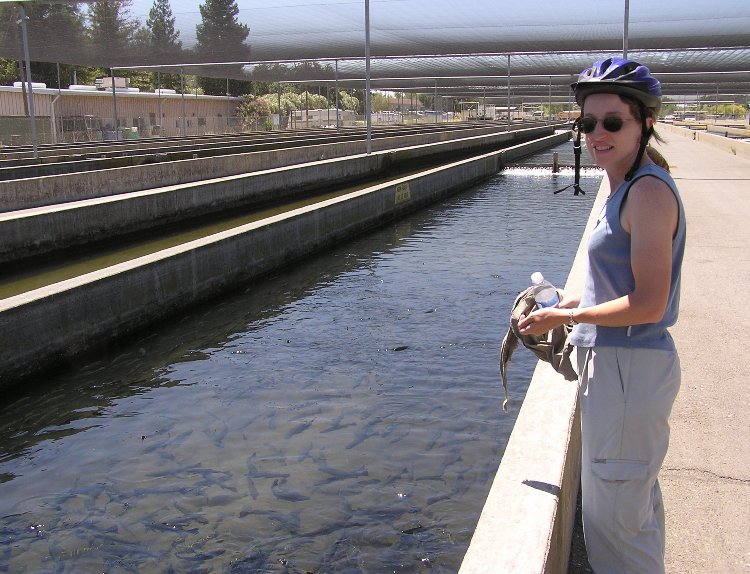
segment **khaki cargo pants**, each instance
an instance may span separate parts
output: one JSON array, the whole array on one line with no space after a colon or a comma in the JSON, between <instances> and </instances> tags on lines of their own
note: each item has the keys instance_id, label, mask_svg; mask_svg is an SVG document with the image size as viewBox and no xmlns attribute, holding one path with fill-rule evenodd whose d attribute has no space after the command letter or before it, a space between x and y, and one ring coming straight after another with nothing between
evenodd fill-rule
<instances>
[{"instance_id":1,"label":"khaki cargo pants","mask_svg":"<svg viewBox=\"0 0 750 574\"><path fill-rule=\"evenodd\" d=\"M580 390L582 436L582 508L585 540L590 564L596 574L663 574L665 533L663 504L657 476L667 451L669 436L668 418L680 386L680 363L676 351L614 347L596 347L577 349Z\"/></svg>"}]
</instances>

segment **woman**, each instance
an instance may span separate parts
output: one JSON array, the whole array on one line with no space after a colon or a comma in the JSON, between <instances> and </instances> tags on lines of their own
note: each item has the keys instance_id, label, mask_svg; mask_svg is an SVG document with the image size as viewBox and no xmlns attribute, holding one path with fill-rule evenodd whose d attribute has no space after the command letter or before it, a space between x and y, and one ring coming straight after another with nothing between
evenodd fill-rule
<instances>
[{"instance_id":1,"label":"woman","mask_svg":"<svg viewBox=\"0 0 750 574\"><path fill-rule=\"evenodd\" d=\"M666 453L669 435L668 418L680 384L679 358L667 329L677 321L681 267L685 241L685 214L673 179L648 155L647 148L661 101L661 86L644 65L613 57L597 63L582 72L573 88L582 112L578 127L585 134L587 147L598 165L605 170L611 192L588 241L586 277L580 298L564 294L557 307L536 310L518 323L522 334L541 334L563 323L575 325L571 337L576 346L582 420L582 503L585 539L589 561L596 574L647 574L664 572L664 515L657 475Z\"/></svg>"}]
</instances>

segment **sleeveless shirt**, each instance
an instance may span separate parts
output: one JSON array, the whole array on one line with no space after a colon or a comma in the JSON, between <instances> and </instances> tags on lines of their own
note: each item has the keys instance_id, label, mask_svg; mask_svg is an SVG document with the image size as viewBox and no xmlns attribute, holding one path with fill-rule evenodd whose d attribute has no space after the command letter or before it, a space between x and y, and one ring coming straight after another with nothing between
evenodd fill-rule
<instances>
[{"instance_id":1,"label":"sleeveless shirt","mask_svg":"<svg viewBox=\"0 0 750 574\"><path fill-rule=\"evenodd\" d=\"M580 308L588 307L615 299L631 293L636 288L631 263L631 246L630 235L621 227L620 216L622 205L632 184L641 177L651 175L665 182L673 192L678 204L678 220L677 231L672 241L672 269L669 296L664 315L659 322L622 327L608 327L582 323L573 328L570 338L572 344L580 347L611 346L663 349L668 350L673 349L673 342L666 329L677 322L679 307L681 270L686 238L686 226L684 208L674 181L665 169L649 164L638 169L631 181L623 183L607 201L591 233L587 246L587 266Z\"/></svg>"}]
</instances>

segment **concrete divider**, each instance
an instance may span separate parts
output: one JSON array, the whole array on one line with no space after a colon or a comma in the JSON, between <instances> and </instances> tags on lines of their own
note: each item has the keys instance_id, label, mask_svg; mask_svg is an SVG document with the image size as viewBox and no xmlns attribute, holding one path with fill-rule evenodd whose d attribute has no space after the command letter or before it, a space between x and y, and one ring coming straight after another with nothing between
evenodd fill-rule
<instances>
[{"instance_id":1,"label":"concrete divider","mask_svg":"<svg viewBox=\"0 0 750 574\"><path fill-rule=\"evenodd\" d=\"M306 145L254 152L204 158L199 158L123 167L26 179L0 181L0 211L10 211L62 203L188 183L333 158L366 153L366 140L360 139L355 141L343 141L318 145ZM553 127L528 128L511 132L500 131L494 126L379 138L372 140L372 151L382 151L402 147L432 144L445 144L444 151L459 150L468 145L477 148L509 142L518 143L553 133ZM462 139L460 145L450 141Z\"/></svg>"},{"instance_id":2,"label":"concrete divider","mask_svg":"<svg viewBox=\"0 0 750 574\"><path fill-rule=\"evenodd\" d=\"M320 249L348 238L463 189L496 173L510 161L569 139L569 133L554 135L431 169L255 222L15 296L0 300L0 388L10 387L24 377L41 371L69 357L134 330Z\"/></svg>"},{"instance_id":3,"label":"concrete divider","mask_svg":"<svg viewBox=\"0 0 750 574\"><path fill-rule=\"evenodd\" d=\"M297 197L312 189L340 184L374 176L387 168L408 165L415 160L431 157L444 157L448 154L465 154L476 147L497 146L513 140L522 140L539 132L522 130L405 147L396 149L300 164L178 185L164 187L8 212L0 214L0 263L32 255L36 255L168 224L217 212Z\"/></svg>"},{"instance_id":4,"label":"concrete divider","mask_svg":"<svg viewBox=\"0 0 750 574\"><path fill-rule=\"evenodd\" d=\"M745 158L750 158L750 142L742 141L703 131L698 131L692 130L686 127L675 126L667 123L659 123L656 127L657 132L662 131L678 135L714 146L734 155Z\"/></svg>"},{"instance_id":5,"label":"concrete divider","mask_svg":"<svg viewBox=\"0 0 750 574\"><path fill-rule=\"evenodd\" d=\"M567 381L548 364L540 361L536 368L468 549L458 574L563 574L567 572L580 475L580 420L577 383ZM580 292L584 277L584 258L585 240L581 242L564 289ZM587 237L609 192L606 178L600 188L583 236Z\"/></svg>"}]
</instances>

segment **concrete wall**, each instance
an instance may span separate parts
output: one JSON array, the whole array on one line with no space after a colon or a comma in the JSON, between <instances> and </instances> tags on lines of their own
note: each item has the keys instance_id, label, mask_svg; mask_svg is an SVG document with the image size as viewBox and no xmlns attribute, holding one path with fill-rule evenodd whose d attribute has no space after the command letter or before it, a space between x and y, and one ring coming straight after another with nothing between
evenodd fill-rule
<instances>
[{"instance_id":1,"label":"concrete wall","mask_svg":"<svg viewBox=\"0 0 750 574\"><path fill-rule=\"evenodd\" d=\"M563 574L567 572L580 475L580 422L577 398L577 382L567 381L546 363L540 361L535 369L526 395L467 552L458 574ZM581 241L564 290L581 291L584 275L584 255L585 241ZM600 189L583 236L587 237L609 192L606 179Z\"/></svg>"},{"instance_id":2,"label":"concrete wall","mask_svg":"<svg viewBox=\"0 0 750 574\"><path fill-rule=\"evenodd\" d=\"M256 277L314 251L353 236L405 213L417 209L490 176L514 159L567 140L569 133L555 135L425 171L308 206L77 277L0 301L0 388L11 387L25 376L37 373L89 348L153 322L162 317Z\"/></svg>"},{"instance_id":3,"label":"concrete wall","mask_svg":"<svg viewBox=\"0 0 750 574\"><path fill-rule=\"evenodd\" d=\"M5 213L0 213L0 263L116 236L228 209L282 200L321 186L330 186L373 176L388 167L400 164L407 165L413 160L431 156L465 152L479 146L495 145L529 136L527 131L473 137L320 161L191 183L127 193Z\"/></svg>"},{"instance_id":4,"label":"concrete wall","mask_svg":"<svg viewBox=\"0 0 750 574\"><path fill-rule=\"evenodd\" d=\"M657 132L661 132L678 135L684 137L709 144L739 157L750 158L750 142L746 142L703 131L698 131L683 127L675 126L665 123L659 123L656 127Z\"/></svg>"},{"instance_id":5,"label":"concrete wall","mask_svg":"<svg viewBox=\"0 0 750 574\"><path fill-rule=\"evenodd\" d=\"M0 211L9 211L106 196L172 185L176 185L325 159L366 153L366 140L361 140L310 146L306 146L207 158L200 158L100 170L95 172L85 172L41 177L30 180L18 180L0 181ZM465 130L454 130L416 135L377 138L372 141L372 151L383 151L401 147L445 143L444 152L464 150L469 146L491 145L514 141L521 142L553 133L553 127L542 127L506 132L492 132L486 128L476 128ZM461 137L461 143L450 143Z\"/></svg>"}]
</instances>

